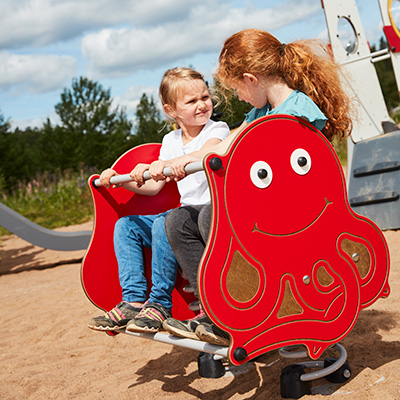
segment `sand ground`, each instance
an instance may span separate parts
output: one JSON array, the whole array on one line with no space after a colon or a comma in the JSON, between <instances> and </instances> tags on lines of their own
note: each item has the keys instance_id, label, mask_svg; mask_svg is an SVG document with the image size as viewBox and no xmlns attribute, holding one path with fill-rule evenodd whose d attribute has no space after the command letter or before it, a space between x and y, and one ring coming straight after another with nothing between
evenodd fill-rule
<instances>
[{"instance_id":1,"label":"sand ground","mask_svg":"<svg viewBox=\"0 0 400 400\"><path fill-rule=\"evenodd\" d=\"M82 289L80 279L80 261L86 251L58 252L36 247L13 235L0 238L0 295L1 313L0 336L0 399L106 399L111 400L146 399L281 399L279 381L281 369L293 362L280 357L276 350L238 369L234 369L219 379L200 378L197 367L197 352L165 344L121 334L114 337L88 329L86 323L91 317L100 314L98 309L88 300ZM385 231L385 235L391 253L390 296L386 299L380 299L370 307L362 311L354 329L341 343L347 348L352 377L344 384L328 384L324 378L313 382L312 395L303 399L400 400L400 231ZM67 231L91 229L91 223L62 229Z\"/></svg>"}]
</instances>

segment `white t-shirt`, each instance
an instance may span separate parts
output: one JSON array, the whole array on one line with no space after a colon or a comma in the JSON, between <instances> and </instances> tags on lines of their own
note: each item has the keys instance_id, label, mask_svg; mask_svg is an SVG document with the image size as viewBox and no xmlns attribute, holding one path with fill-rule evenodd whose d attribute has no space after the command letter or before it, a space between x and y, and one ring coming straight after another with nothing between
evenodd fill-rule
<instances>
[{"instance_id":1,"label":"white t-shirt","mask_svg":"<svg viewBox=\"0 0 400 400\"><path fill-rule=\"evenodd\" d=\"M170 132L163 137L159 159L164 160L169 160L199 150L210 138L217 138L221 140L229 136L230 132L228 125L224 122L217 122L209 120L205 125L199 135L197 136L187 144L183 146L182 137L182 130L180 129ZM210 194L205 172L200 171L188 175L177 183L182 205L198 205L210 203Z\"/></svg>"}]
</instances>

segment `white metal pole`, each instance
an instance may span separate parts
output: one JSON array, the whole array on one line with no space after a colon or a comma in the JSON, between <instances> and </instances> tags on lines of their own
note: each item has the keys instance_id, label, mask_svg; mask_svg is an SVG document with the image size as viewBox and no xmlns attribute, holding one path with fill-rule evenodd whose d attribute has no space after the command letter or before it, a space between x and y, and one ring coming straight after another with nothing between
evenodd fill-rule
<instances>
[{"instance_id":1,"label":"white metal pole","mask_svg":"<svg viewBox=\"0 0 400 400\"><path fill-rule=\"evenodd\" d=\"M196 162L185 165L185 172L188 174L204 170L202 162ZM110 179L110 183L113 184L124 183L133 181L129 174L120 175L114 176ZM167 177L172 175L170 167L166 167L163 171L163 175ZM93 181L93 186L97 187L101 186L99 177ZM144 180L148 180L152 178L151 177L147 170L143 175Z\"/></svg>"}]
</instances>

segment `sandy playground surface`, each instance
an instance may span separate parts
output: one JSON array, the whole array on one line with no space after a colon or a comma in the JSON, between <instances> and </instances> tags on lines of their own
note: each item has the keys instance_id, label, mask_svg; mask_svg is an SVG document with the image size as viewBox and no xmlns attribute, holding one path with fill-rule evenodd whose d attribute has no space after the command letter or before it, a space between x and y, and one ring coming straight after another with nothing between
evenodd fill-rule
<instances>
[{"instance_id":1,"label":"sandy playground surface","mask_svg":"<svg viewBox=\"0 0 400 400\"><path fill-rule=\"evenodd\" d=\"M80 261L86 251L62 252L41 249L13 235L0 238L0 295L1 313L0 336L0 399L105 399L109 400L142 399L219 399L280 399L280 374L282 368L296 361L280 358L277 351L270 352L219 379L200 378L197 368L197 351L121 334L114 337L88 329L86 323L91 317L102 313L87 299L82 289L80 279ZM313 382L312 395L302 399L400 400L400 231L385 231L391 255L390 296L386 299L380 299L372 306L362 311L354 329L342 342L347 351L353 377L344 384L329 384L324 378ZM67 231L92 229L91 222L83 225L60 229Z\"/></svg>"}]
</instances>

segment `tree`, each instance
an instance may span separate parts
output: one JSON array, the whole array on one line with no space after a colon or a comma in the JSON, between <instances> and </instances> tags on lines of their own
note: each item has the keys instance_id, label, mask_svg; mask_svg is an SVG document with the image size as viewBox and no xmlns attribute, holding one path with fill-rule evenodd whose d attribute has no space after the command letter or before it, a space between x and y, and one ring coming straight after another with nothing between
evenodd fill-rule
<instances>
[{"instance_id":1,"label":"tree","mask_svg":"<svg viewBox=\"0 0 400 400\"><path fill-rule=\"evenodd\" d=\"M137 120L135 130L136 135L134 140L136 145L144 143L160 143L163 137L168 130L166 122L161 118L161 114L152 97L148 98L146 94L144 93L141 98L136 111L136 116Z\"/></svg>"},{"instance_id":2,"label":"tree","mask_svg":"<svg viewBox=\"0 0 400 400\"><path fill-rule=\"evenodd\" d=\"M38 128L31 129L29 127L22 131L18 128L13 131L5 130L6 127L2 126L0 137L0 173L7 184L7 191L9 191L19 182L32 179L41 166L41 156L38 145L41 133Z\"/></svg>"},{"instance_id":3,"label":"tree","mask_svg":"<svg viewBox=\"0 0 400 400\"><path fill-rule=\"evenodd\" d=\"M238 96L227 91L223 87L222 89L218 82L215 83L215 91L217 94L218 100L216 101L217 105L215 109L214 115L212 118L215 120L219 119L224 121L233 129L239 126L243 121L245 117L245 113L249 112L252 108L251 104L239 100Z\"/></svg>"},{"instance_id":4,"label":"tree","mask_svg":"<svg viewBox=\"0 0 400 400\"><path fill-rule=\"evenodd\" d=\"M131 133L132 123L128 120L125 110L112 107L112 99L110 93L110 89L106 90L98 83L83 77L73 79L71 89L64 89L61 95L61 101L55 107L56 112L60 117L63 134L67 136L66 141L67 145L65 149L70 167L76 168L81 163L101 169L110 165L114 159L128 149L128 138Z\"/></svg>"},{"instance_id":5,"label":"tree","mask_svg":"<svg viewBox=\"0 0 400 400\"><path fill-rule=\"evenodd\" d=\"M8 164L8 159L9 149L11 148L10 137L10 125L8 121L5 121L3 114L0 111L0 179L1 185L0 190L3 191L7 185L7 180L6 178L9 174L9 170L10 166Z\"/></svg>"},{"instance_id":6,"label":"tree","mask_svg":"<svg viewBox=\"0 0 400 400\"><path fill-rule=\"evenodd\" d=\"M389 111L398 106L400 101L395 78L393 70L393 66L390 59L387 59L374 64L382 90L384 97L386 105ZM381 36L379 47L380 50L384 49L388 47L386 40ZM375 45L371 47L371 52L376 51Z\"/></svg>"},{"instance_id":7,"label":"tree","mask_svg":"<svg viewBox=\"0 0 400 400\"><path fill-rule=\"evenodd\" d=\"M75 151L76 143L70 139L74 135L68 134L68 130L64 127L52 125L50 120L49 119L43 124L41 139L39 145L42 156L41 159L41 169L52 173L56 171L64 171L67 169L76 169L77 160L75 160Z\"/></svg>"}]
</instances>

